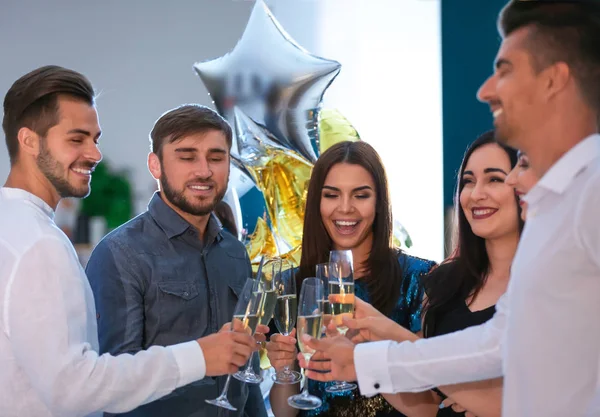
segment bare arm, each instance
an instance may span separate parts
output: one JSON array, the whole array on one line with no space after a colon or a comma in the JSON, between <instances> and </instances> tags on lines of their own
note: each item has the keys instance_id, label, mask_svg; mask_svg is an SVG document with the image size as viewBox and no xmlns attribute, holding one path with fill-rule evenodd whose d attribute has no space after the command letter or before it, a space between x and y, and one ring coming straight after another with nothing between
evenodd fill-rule
<instances>
[{"instance_id":1,"label":"bare arm","mask_svg":"<svg viewBox=\"0 0 600 417\"><path fill-rule=\"evenodd\" d=\"M387 401L397 410L409 417L435 417L439 410L440 398L431 391L427 391L419 393L409 393L387 394L382 394L386 401Z\"/></svg>"}]
</instances>

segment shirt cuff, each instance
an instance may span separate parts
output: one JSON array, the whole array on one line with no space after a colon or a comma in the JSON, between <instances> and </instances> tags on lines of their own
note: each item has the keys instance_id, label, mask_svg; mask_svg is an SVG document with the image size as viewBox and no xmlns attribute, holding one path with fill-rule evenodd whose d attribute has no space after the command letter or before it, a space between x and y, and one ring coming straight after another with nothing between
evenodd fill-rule
<instances>
[{"instance_id":1,"label":"shirt cuff","mask_svg":"<svg viewBox=\"0 0 600 417\"><path fill-rule=\"evenodd\" d=\"M204 378L206 373L206 365L204 356L201 348L197 341L188 342L170 346L169 348L174 356L179 370L179 379L177 383L177 388Z\"/></svg>"},{"instance_id":2,"label":"shirt cuff","mask_svg":"<svg viewBox=\"0 0 600 417\"><path fill-rule=\"evenodd\" d=\"M370 397L380 393L393 393L392 379L389 373L388 352L390 347L393 342L389 341L374 342L358 344L354 351L354 357L355 367L359 388L362 395Z\"/></svg>"}]
</instances>

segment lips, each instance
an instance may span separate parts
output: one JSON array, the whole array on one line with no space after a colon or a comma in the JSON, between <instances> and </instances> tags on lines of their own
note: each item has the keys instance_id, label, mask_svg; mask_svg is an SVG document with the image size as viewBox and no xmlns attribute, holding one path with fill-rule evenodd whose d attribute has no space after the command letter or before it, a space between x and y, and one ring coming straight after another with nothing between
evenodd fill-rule
<instances>
[{"instance_id":1,"label":"lips","mask_svg":"<svg viewBox=\"0 0 600 417\"><path fill-rule=\"evenodd\" d=\"M214 188L214 184L210 183L189 183L191 184L187 184L186 188L191 191L195 194L200 196L213 194L212 193L212 192Z\"/></svg>"},{"instance_id":2,"label":"lips","mask_svg":"<svg viewBox=\"0 0 600 417\"><path fill-rule=\"evenodd\" d=\"M340 234L345 235L350 235L354 233L357 229L357 225L361 222L357 220L334 220L333 223L336 229Z\"/></svg>"},{"instance_id":3,"label":"lips","mask_svg":"<svg viewBox=\"0 0 600 417\"><path fill-rule=\"evenodd\" d=\"M478 207L471 210L473 219L478 220L486 219L494 215L498 210L499 209L487 207Z\"/></svg>"},{"instance_id":4,"label":"lips","mask_svg":"<svg viewBox=\"0 0 600 417\"><path fill-rule=\"evenodd\" d=\"M95 168L95 166L88 167L84 167L80 166L81 167L71 167L70 170L78 175L88 178L90 177Z\"/></svg>"}]
</instances>

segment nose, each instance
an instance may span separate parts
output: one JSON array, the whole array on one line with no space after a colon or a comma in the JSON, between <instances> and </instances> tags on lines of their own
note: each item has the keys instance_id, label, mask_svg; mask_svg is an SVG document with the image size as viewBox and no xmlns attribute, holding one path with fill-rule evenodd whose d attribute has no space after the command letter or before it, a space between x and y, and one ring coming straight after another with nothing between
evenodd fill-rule
<instances>
[{"instance_id":1,"label":"nose","mask_svg":"<svg viewBox=\"0 0 600 417\"><path fill-rule=\"evenodd\" d=\"M195 166L194 169L195 168L194 174L198 177L203 179L207 179L211 177L212 176L212 172L209 165L208 160L205 158L198 158L198 162Z\"/></svg>"},{"instance_id":2,"label":"nose","mask_svg":"<svg viewBox=\"0 0 600 417\"><path fill-rule=\"evenodd\" d=\"M344 213L348 213L352 211L352 204L350 196L342 196L340 199L340 203L338 209L339 212Z\"/></svg>"},{"instance_id":3,"label":"nose","mask_svg":"<svg viewBox=\"0 0 600 417\"><path fill-rule=\"evenodd\" d=\"M505 179L505 183L510 186L514 188L517 184L518 168L517 164L509 173L507 177Z\"/></svg>"},{"instance_id":4,"label":"nose","mask_svg":"<svg viewBox=\"0 0 600 417\"><path fill-rule=\"evenodd\" d=\"M91 161L96 164L100 162L102 159L102 154L97 143L92 143L92 144L86 148L85 157L87 160Z\"/></svg>"},{"instance_id":5,"label":"nose","mask_svg":"<svg viewBox=\"0 0 600 417\"><path fill-rule=\"evenodd\" d=\"M481 182L477 182L471 192L471 199L477 201L485 199L487 196L486 185Z\"/></svg>"},{"instance_id":6,"label":"nose","mask_svg":"<svg viewBox=\"0 0 600 417\"><path fill-rule=\"evenodd\" d=\"M491 102L494 96L495 98L495 87L496 81L494 75L492 75L486 79L477 92L476 96L479 101L485 103Z\"/></svg>"}]
</instances>

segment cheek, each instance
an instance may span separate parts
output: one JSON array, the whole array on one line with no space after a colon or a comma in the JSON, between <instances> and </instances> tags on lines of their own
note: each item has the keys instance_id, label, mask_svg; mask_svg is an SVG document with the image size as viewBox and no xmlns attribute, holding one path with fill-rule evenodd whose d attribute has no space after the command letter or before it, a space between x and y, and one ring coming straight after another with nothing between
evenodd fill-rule
<instances>
[{"instance_id":1,"label":"cheek","mask_svg":"<svg viewBox=\"0 0 600 417\"><path fill-rule=\"evenodd\" d=\"M467 212L468 204L470 193L466 188L461 191L461 192L459 196L459 202L463 211Z\"/></svg>"},{"instance_id":2,"label":"cheek","mask_svg":"<svg viewBox=\"0 0 600 417\"><path fill-rule=\"evenodd\" d=\"M325 220L329 218L335 208L335 203L331 200L326 199L322 198L320 204L320 214L323 221L325 222Z\"/></svg>"},{"instance_id":3,"label":"cheek","mask_svg":"<svg viewBox=\"0 0 600 417\"><path fill-rule=\"evenodd\" d=\"M376 199L369 199L361 203L358 207L360 213L362 218L369 221L367 226L372 225L376 214Z\"/></svg>"}]
</instances>

